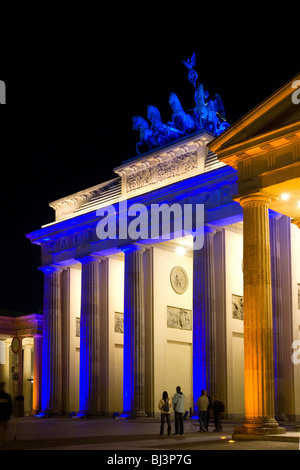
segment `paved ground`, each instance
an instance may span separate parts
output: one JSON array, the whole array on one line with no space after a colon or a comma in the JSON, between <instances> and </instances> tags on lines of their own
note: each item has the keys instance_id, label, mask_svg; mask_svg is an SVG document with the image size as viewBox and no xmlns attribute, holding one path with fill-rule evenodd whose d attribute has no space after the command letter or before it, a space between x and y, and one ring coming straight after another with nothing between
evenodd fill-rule
<instances>
[{"instance_id":1,"label":"paved ground","mask_svg":"<svg viewBox=\"0 0 300 470\"><path fill-rule=\"evenodd\" d=\"M122 451L130 451L156 453L169 453L173 451L186 453L204 450L212 451L219 450L271 450L275 451L284 450L288 451L299 450L300 432L294 432L293 426L287 426L287 434L278 441L274 440L262 441L240 441L230 442L234 426L230 423L223 423L223 433L213 432L213 426L209 427L209 433L200 433L195 420L185 420L185 433L183 437L170 436L159 436L159 421L151 419L140 421L133 421L126 419L101 418L97 419L59 418L40 418L26 417L17 419L16 429L14 418L9 421L4 450L99 450L106 451L105 456L114 456L117 450L122 456Z\"/></svg>"}]
</instances>

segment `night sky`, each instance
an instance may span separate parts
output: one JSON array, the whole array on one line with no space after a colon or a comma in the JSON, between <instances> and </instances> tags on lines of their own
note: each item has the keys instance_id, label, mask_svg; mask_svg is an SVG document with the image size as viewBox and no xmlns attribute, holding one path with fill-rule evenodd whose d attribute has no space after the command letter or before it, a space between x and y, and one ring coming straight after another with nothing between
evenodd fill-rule
<instances>
[{"instance_id":1,"label":"night sky","mask_svg":"<svg viewBox=\"0 0 300 470\"><path fill-rule=\"evenodd\" d=\"M227 121L232 124L300 72L300 42L293 40L293 28L288 37L277 31L275 23L268 31L263 20L249 27L237 19L230 25L222 16L217 23L215 16L205 15L202 8L197 15L190 11L190 24L183 20L179 10L176 23L168 17L154 22L143 17L129 22L119 18L119 22L109 13L99 18L97 26L78 22L70 28L71 21L58 31L53 23L50 34L41 35L42 26L29 43L26 34L20 34L17 43L1 55L0 78L7 83L7 106L1 110L1 199L0 311L16 311L20 313L36 313L42 311L43 275L37 268L40 264L40 247L32 245L24 235L54 220L54 212L47 203L118 176L112 170L122 162L135 156L135 145L139 138L139 132L132 130L132 118L135 114L147 118L147 106L151 104L159 108L163 122L171 121L172 111L168 102L170 92L176 92L185 110L194 108L193 85L187 80L187 70L181 62L196 53L196 69L199 79L212 98L218 92L224 102Z\"/></svg>"}]
</instances>

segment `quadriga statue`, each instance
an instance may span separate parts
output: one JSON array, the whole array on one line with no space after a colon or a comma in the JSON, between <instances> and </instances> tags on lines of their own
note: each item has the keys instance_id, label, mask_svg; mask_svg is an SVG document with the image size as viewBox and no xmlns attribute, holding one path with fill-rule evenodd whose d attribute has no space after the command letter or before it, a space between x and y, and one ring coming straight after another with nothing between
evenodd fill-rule
<instances>
[{"instance_id":1,"label":"quadriga statue","mask_svg":"<svg viewBox=\"0 0 300 470\"><path fill-rule=\"evenodd\" d=\"M176 94L172 91L169 98L169 102L173 111L172 119L172 123L173 123L175 127L181 130L185 133L193 132L196 128L196 123L194 117L185 112Z\"/></svg>"}]
</instances>

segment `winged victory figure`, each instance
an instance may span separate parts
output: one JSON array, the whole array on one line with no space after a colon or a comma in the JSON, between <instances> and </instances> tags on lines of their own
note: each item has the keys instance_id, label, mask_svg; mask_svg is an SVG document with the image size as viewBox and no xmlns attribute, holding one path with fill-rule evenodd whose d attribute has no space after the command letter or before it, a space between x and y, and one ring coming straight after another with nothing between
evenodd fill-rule
<instances>
[{"instance_id":1,"label":"winged victory figure","mask_svg":"<svg viewBox=\"0 0 300 470\"><path fill-rule=\"evenodd\" d=\"M192 83L196 89L196 83L198 76L197 72L193 69L196 65L196 57L195 52L194 52L191 58L181 62L187 67L189 71L188 76L189 81Z\"/></svg>"}]
</instances>

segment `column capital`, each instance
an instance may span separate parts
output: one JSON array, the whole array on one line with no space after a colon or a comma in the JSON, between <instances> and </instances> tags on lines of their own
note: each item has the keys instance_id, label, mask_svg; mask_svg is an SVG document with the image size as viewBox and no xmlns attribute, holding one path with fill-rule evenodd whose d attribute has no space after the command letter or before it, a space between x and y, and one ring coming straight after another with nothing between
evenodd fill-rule
<instances>
[{"instance_id":1,"label":"column capital","mask_svg":"<svg viewBox=\"0 0 300 470\"><path fill-rule=\"evenodd\" d=\"M57 272L60 273L66 269L66 267L65 266L55 265L49 265L45 266L40 266L38 269L44 272L44 274L53 272Z\"/></svg>"},{"instance_id":2,"label":"column capital","mask_svg":"<svg viewBox=\"0 0 300 470\"><path fill-rule=\"evenodd\" d=\"M214 228L208 225L204 225L203 229L204 233L205 234L214 236L217 232L218 231Z\"/></svg>"},{"instance_id":3,"label":"column capital","mask_svg":"<svg viewBox=\"0 0 300 470\"><path fill-rule=\"evenodd\" d=\"M267 204L269 207L272 200L272 198L267 195L260 193L262 194L254 194L241 197L238 202L239 202L242 207L243 207L249 204L253 204L253 203L259 206L263 204L263 205Z\"/></svg>"},{"instance_id":4,"label":"column capital","mask_svg":"<svg viewBox=\"0 0 300 470\"><path fill-rule=\"evenodd\" d=\"M91 262L96 262L100 263L104 258L99 255L91 254L88 255L80 257L76 257L76 261L80 262L83 266L83 264L87 264Z\"/></svg>"},{"instance_id":5,"label":"column capital","mask_svg":"<svg viewBox=\"0 0 300 470\"><path fill-rule=\"evenodd\" d=\"M124 253L125 254L134 252L139 251L143 253L146 249L146 248L140 245L132 244L130 245L119 247Z\"/></svg>"},{"instance_id":6,"label":"column capital","mask_svg":"<svg viewBox=\"0 0 300 470\"><path fill-rule=\"evenodd\" d=\"M297 226L300 230L300 217L298 218L292 219L291 222L296 225L297 225Z\"/></svg>"},{"instance_id":7,"label":"column capital","mask_svg":"<svg viewBox=\"0 0 300 470\"><path fill-rule=\"evenodd\" d=\"M31 336L35 339L37 338L38 340L39 338L42 339L43 337L43 332L31 332L30 335Z\"/></svg>"},{"instance_id":8,"label":"column capital","mask_svg":"<svg viewBox=\"0 0 300 470\"><path fill-rule=\"evenodd\" d=\"M278 220L282 217L282 214L275 212L271 210L270 209L269 216L270 221L271 219Z\"/></svg>"}]
</instances>

